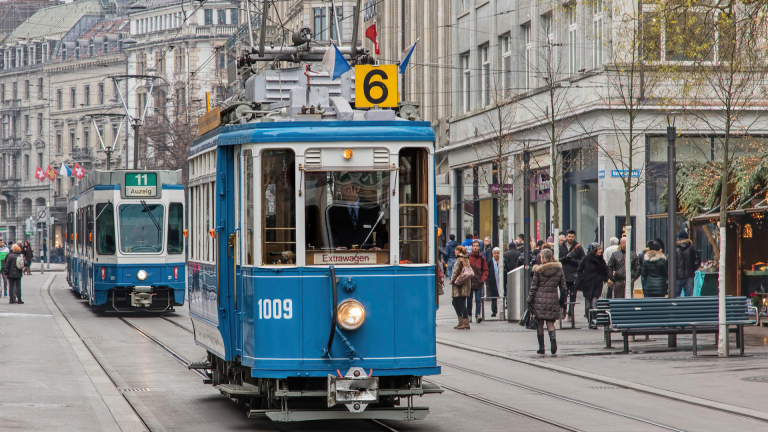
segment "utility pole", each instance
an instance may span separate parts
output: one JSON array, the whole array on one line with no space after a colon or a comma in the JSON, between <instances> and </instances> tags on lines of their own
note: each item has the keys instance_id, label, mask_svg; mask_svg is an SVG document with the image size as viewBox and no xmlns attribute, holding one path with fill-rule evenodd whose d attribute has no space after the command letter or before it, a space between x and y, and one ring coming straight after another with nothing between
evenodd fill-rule
<instances>
[{"instance_id":1,"label":"utility pole","mask_svg":"<svg viewBox=\"0 0 768 432\"><path fill-rule=\"evenodd\" d=\"M527 298L530 288L531 278L529 266L530 266L530 256L531 252L530 247L530 164L530 150L523 150L522 155L524 164L523 179L523 204L524 226L524 240L523 244L524 268L524 276L523 274L525 298Z\"/></svg>"},{"instance_id":2,"label":"utility pole","mask_svg":"<svg viewBox=\"0 0 768 432\"><path fill-rule=\"evenodd\" d=\"M677 225L676 172L676 128L672 122L667 128L668 154L668 201L667 205L668 209L667 242L667 256L669 273L668 278L668 298L676 298L676 276L677 272L676 249L675 245L676 241ZM668 337L668 347L676 347L676 335L670 334Z\"/></svg>"}]
</instances>

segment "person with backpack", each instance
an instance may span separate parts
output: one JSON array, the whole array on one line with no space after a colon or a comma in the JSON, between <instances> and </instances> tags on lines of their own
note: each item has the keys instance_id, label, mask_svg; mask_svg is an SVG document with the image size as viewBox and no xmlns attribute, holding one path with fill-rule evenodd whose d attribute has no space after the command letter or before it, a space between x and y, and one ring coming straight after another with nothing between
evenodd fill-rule
<instances>
[{"instance_id":1,"label":"person with backpack","mask_svg":"<svg viewBox=\"0 0 768 432\"><path fill-rule=\"evenodd\" d=\"M470 329L470 321L467 306L467 300L471 291L471 280L474 274L469 262L466 249L462 246L456 246L455 251L456 260L450 282L452 289L452 303L457 314L459 324L453 328L458 330Z\"/></svg>"},{"instance_id":2,"label":"person with backpack","mask_svg":"<svg viewBox=\"0 0 768 432\"><path fill-rule=\"evenodd\" d=\"M484 285L488 277L489 271L488 264L483 254L482 243L479 239L474 239L472 246L472 251L469 256L469 262L474 272L474 276L471 281L471 293L467 300L467 307L470 318L472 314L472 303L474 298L476 323L482 322L481 313L483 291Z\"/></svg>"},{"instance_id":3,"label":"person with backpack","mask_svg":"<svg viewBox=\"0 0 768 432\"><path fill-rule=\"evenodd\" d=\"M14 245L11 252L7 255L2 267L2 272L4 276L8 278L11 293L10 304L24 304L21 298L21 279L23 275L23 270L26 264L25 259L21 252L21 248L17 245Z\"/></svg>"}]
</instances>

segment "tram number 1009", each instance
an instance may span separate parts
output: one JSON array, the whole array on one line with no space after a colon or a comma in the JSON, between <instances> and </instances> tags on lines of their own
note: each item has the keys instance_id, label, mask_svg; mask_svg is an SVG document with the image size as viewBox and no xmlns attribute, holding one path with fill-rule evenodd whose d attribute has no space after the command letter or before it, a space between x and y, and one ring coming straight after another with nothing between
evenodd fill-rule
<instances>
[{"instance_id":1,"label":"tram number 1009","mask_svg":"<svg viewBox=\"0 0 768 432\"><path fill-rule=\"evenodd\" d=\"M291 319L293 314L292 311L292 299L260 299L258 301L259 315L259 319Z\"/></svg>"}]
</instances>

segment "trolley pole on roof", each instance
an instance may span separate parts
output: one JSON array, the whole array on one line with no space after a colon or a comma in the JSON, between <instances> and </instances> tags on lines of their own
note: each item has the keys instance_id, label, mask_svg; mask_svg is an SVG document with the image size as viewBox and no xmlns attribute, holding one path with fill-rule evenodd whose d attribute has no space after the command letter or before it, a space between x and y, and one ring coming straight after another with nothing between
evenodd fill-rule
<instances>
[{"instance_id":1,"label":"trolley pole on roof","mask_svg":"<svg viewBox=\"0 0 768 432\"><path fill-rule=\"evenodd\" d=\"M115 84L119 97L125 111L125 115L129 122L133 122L131 126L134 131L133 169L139 169L139 131L147 112L150 98L147 97L143 107L137 107L140 111L140 115L135 117L130 114L127 102L127 94L125 95L121 92L118 84L120 80L125 80L132 79L149 81L149 88L146 96L152 95L155 79L165 80L163 78L155 75L118 75L110 76ZM127 153L126 160L127 162Z\"/></svg>"}]
</instances>

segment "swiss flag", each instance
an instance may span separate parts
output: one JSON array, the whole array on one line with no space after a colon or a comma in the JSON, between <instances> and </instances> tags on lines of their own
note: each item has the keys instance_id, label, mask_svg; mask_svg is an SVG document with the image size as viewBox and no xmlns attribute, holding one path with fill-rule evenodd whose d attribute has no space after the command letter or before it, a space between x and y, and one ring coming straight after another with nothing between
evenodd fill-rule
<instances>
[{"instance_id":1,"label":"swiss flag","mask_svg":"<svg viewBox=\"0 0 768 432\"><path fill-rule=\"evenodd\" d=\"M73 175L79 179L82 179L85 175L86 174L84 169L77 163L75 163L73 170Z\"/></svg>"},{"instance_id":2,"label":"swiss flag","mask_svg":"<svg viewBox=\"0 0 768 432\"><path fill-rule=\"evenodd\" d=\"M36 168L35 177L40 181L44 181L47 177L44 171L38 166Z\"/></svg>"},{"instance_id":3,"label":"swiss flag","mask_svg":"<svg viewBox=\"0 0 768 432\"><path fill-rule=\"evenodd\" d=\"M49 165L48 165L46 170L45 173L48 178L52 181L56 181L55 180L58 175L58 174L55 169L54 169Z\"/></svg>"},{"instance_id":4,"label":"swiss flag","mask_svg":"<svg viewBox=\"0 0 768 432\"><path fill-rule=\"evenodd\" d=\"M376 55L379 55L380 53L377 40L377 33L376 24L372 25L366 29L366 33L365 34L367 38L373 41Z\"/></svg>"}]
</instances>

